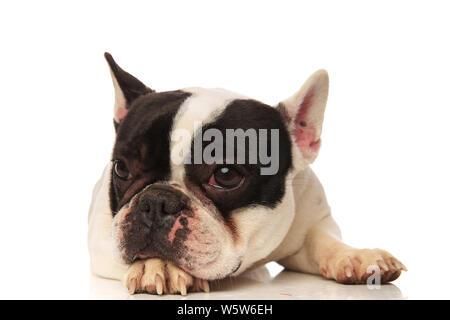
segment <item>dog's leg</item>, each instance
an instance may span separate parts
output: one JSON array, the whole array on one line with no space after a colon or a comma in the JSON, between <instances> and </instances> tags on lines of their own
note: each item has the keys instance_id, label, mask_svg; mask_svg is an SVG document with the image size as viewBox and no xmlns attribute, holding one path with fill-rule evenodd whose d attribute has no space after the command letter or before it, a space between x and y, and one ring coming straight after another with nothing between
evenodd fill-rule
<instances>
[{"instance_id":1,"label":"dog's leg","mask_svg":"<svg viewBox=\"0 0 450 320\"><path fill-rule=\"evenodd\" d=\"M320 274L327 278L334 279L339 282L349 284L366 283L367 279L378 269L380 272L380 279L382 283L390 282L398 278L402 270L407 271L406 267L389 253L380 249L357 249L349 246L342 242L339 229L331 216L327 216L310 229L306 237L303 245L300 251L293 255L278 261L289 270Z\"/></svg>"},{"instance_id":2,"label":"dog's leg","mask_svg":"<svg viewBox=\"0 0 450 320\"><path fill-rule=\"evenodd\" d=\"M162 259L152 258L154 259L140 260L132 264L129 268L125 276L125 284L130 294L139 293L147 293L160 295L164 293L171 294L179 294L186 295L188 291L202 291L209 292L209 285L207 280L198 279L193 277L174 265L173 263L161 260Z\"/></svg>"}]
</instances>

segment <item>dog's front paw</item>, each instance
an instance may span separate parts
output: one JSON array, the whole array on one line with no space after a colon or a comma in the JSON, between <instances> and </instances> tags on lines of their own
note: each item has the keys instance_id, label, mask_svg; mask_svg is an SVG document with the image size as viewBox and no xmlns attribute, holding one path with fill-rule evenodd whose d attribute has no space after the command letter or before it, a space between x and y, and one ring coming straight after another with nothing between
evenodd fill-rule
<instances>
[{"instance_id":1,"label":"dog's front paw","mask_svg":"<svg viewBox=\"0 0 450 320\"><path fill-rule=\"evenodd\" d=\"M407 272L407 268L398 260L389 253L380 249L345 249L336 253L330 258L322 263L320 267L321 272L325 277L334 279L338 282L342 283L351 284L366 283L368 278L378 269L380 272L380 279L381 283L385 283L393 281L399 277L402 270Z\"/></svg>"},{"instance_id":2,"label":"dog's front paw","mask_svg":"<svg viewBox=\"0 0 450 320\"><path fill-rule=\"evenodd\" d=\"M169 294L179 294L186 295L188 291L201 291L209 292L209 285L207 280L198 279L193 277L174 265L173 263L164 261L160 259L154 258L152 259L140 260L132 264L129 268L125 278L125 284L130 294L139 293L147 293L160 295L164 293Z\"/></svg>"}]
</instances>

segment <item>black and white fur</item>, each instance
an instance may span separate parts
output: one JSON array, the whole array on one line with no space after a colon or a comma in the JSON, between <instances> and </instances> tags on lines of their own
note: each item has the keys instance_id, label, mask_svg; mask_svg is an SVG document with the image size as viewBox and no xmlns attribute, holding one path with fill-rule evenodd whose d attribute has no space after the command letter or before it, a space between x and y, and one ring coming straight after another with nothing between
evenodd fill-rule
<instances>
[{"instance_id":1,"label":"black and white fur","mask_svg":"<svg viewBox=\"0 0 450 320\"><path fill-rule=\"evenodd\" d=\"M319 149L323 118L328 92L328 75L323 69L313 74L297 93L273 107L238 94L221 89L190 88L166 92L156 92L120 68L109 54L104 54L110 67L115 91L114 123L116 130L116 140L111 160L94 190L89 216L89 246L92 273L104 277L124 280L130 292L169 293L184 293L188 290L209 290L206 281L237 275L250 268L272 261L277 261L288 269L318 274L345 283L364 283L372 273L370 266L379 268L383 283L396 279L405 268L399 261L385 251L378 249L355 249L340 242L340 230L332 218L322 186L308 165L314 161ZM260 164L245 167L245 182L237 190L214 190L206 182L216 165L174 163L170 158L175 145L173 134L179 130L188 131L194 138L194 123L200 120L204 127L222 130L230 128L263 128L280 130L280 164L277 174L270 176L259 175ZM148 209L151 215L142 215L141 203L148 195L183 198L183 210L167 217ZM115 176L114 165L117 160L127 162L131 178L125 181ZM185 150L192 148L192 141L188 141Z\"/></svg>"}]
</instances>

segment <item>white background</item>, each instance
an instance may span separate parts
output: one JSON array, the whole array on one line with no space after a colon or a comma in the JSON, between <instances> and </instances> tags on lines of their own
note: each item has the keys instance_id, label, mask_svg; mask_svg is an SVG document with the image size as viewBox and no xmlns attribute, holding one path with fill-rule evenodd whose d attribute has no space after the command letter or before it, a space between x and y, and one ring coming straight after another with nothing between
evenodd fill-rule
<instances>
[{"instance_id":1,"label":"white background","mask_svg":"<svg viewBox=\"0 0 450 320\"><path fill-rule=\"evenodd\" d=\"M273 105L294 93L314 70L326 68L330 75L330 92L324 125L322 150L313 168L323 183L335 217L347 242L357 247L382 247L394 253L410 270L395 283L408 298L449 298L448 285L450 209L449 196L450 81L449 8L444 1L311 1L306 4L298 2L229 1L225 2L75 1L3 1L0 5L0 149L1 153L0 298L87 298L89 289L89 258L87 252L87 214L92 189L110 155L114 136L112 121L113 89L103 52L109 50L122 67L156 90L169 90L189 86L224 87Z\"/></svg>"}]
</instances>

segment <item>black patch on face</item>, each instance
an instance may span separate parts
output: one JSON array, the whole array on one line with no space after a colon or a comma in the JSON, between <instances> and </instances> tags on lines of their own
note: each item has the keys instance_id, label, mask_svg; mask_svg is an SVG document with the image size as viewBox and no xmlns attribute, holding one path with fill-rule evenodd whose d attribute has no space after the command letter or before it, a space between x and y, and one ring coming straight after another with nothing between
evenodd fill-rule
<instances>
[{"instance_id":1,"label":"black patch on face","mask_svg":"<svg viewBox=\"0 0 450 320\"><path fill-rule=\"evenodd\" d=\"M112 160L120 160L130 172L130 179L120 179L114 172L114 166L111 174L110 197L110 204L113 215L136 194L149 184L170 178L170 134L174 118L181 105L190 94L182 91L170 91L168 92L153 92L139 97L133 102L127 115L117 128L116 140L113 152Z\"/></svg>"},{"instance_id":2,"label":"black patch on face","mask_svg":"<svg viewBox=\"0 0 450 320\"><path fill-rule=\"evenodd\" d=\"M217 120L203 127L203 132L210 128L218 129L222 132L224 143L223 155L226 155L226 129L241 129L245 130L253 128L257 133L259 129L268 129L268 138L270 138L270 129L279 129L279 171L274 175L261 175L260 167L264 166L260 163L248 164L248 158L245 165L235 165L244 174L244 182L240 187L232 190L222 190L208 187L209 179L218 165L196 164L185 164L187 182L193 184L201 189L209 199L211 199L220 212L226 217L234 210L254 205L262 205L273 209L283 198L285 191L285 182L286 176L292 166L291 139L286 127L282 114L276 109L255 100L239 99L231 102ZM270 154L270 141L268 140L268 149ZM204 142L204 147L211 142ZM195 148L192 144L192 155Z\"/></svg>"}]
</instances>

